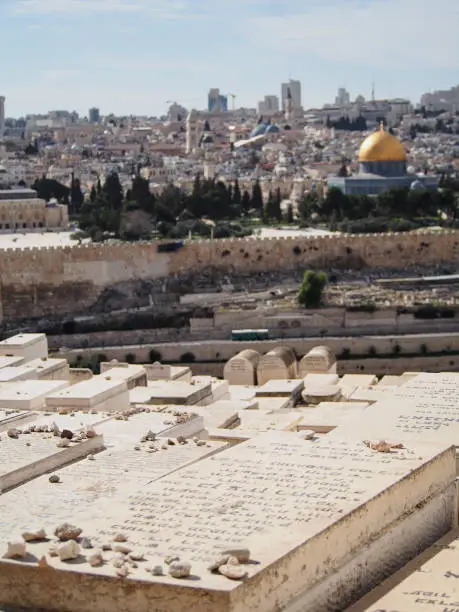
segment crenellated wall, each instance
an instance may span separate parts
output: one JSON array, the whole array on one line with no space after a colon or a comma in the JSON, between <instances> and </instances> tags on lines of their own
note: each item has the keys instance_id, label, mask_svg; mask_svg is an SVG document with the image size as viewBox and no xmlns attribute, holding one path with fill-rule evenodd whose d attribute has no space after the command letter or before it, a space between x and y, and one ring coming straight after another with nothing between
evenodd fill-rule
<instances>
[{"instance_id":1,"label":"crenellated wall","mask_svg":"<svg viewBox=\"0 0 459 612\"><path fill-rule=\"evenodd\" d=\"M352 268L404 268L413 265L426 265L459 261L459 231L424 232L410 234L338 235L299 238L265 239L229 239L185 242L184 247L173 253L157 253L158 242L95 244L61 248L9 249L0 252L1 305L4 317L8 319L48 316L63 316L74 313L82 313L93 305L104 290L115 287L119 284L189 276L212 272L224 274L249 275L259 272L284 271L314 267L326 269L331 267Z\"/></svg>"}]
</instances>

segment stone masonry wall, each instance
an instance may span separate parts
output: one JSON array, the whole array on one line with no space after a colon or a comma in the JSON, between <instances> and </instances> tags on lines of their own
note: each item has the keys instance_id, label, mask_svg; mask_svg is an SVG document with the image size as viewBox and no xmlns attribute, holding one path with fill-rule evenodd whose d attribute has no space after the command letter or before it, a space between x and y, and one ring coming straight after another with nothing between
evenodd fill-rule
<instances>
[{"instance_id":1,"label":"stone masonry wall","mask_svg":"<svg viewBox=\"0 0 459 612\"><path fill-rule=\"evenodd\" d=\"M430 265L444 262L452 263L459 260L459 231L437 232L425 232L410 234L341 235L277 239L231 239L186 242L182 248L173 253L157 253L158 242L142 243L96 244L62 248L8 249L0 252L0 287L3 317L10 319L84 313L98 298L104 290L126 282L149 282L162 279L213 273L249 275L262 272L300 270L310 267L323 268L402 268L414 265Z\"/></svg>"}]
</instances>

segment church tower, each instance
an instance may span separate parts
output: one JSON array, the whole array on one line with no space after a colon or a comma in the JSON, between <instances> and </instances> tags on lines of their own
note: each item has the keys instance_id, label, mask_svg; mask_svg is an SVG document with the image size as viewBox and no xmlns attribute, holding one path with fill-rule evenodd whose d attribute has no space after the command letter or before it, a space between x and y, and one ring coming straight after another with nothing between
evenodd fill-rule
<instances>
[{"instance_id":1,"label":"church tower","mask_svg":"<svg viewBox=\"0 0 459 612\"><path fill-rule=\"evenodd\" d=\"M197 149L198 145L198 128L197 113L193 108L189 113L186 122L186 153L190 154Z\"/></svg>"}]
</instances>

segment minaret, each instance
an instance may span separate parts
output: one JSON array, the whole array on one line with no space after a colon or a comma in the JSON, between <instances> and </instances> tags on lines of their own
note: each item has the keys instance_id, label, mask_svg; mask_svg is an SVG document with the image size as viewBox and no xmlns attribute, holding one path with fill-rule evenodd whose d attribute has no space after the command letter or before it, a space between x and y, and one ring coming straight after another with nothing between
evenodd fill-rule
<instances>
[{"instance_id":1,"label":"minaret","mask_svg":"<svg viewBox=\"0 0 459 612\"><path fill-rule=\"evenodd\" d=\"M193 108L189 113L186 122L186 153L190 154L197 149L198 144L197 121L197 113Z\"/></svg>"},{"instance_id":2,"label":"minaret","mask_svg":"<svg viewBox=\"0 0 459 612\"><path fill-rule=\"evenodd\" d=\"M291 90L289 87L287 90L287 97L285 103L285 117L287 121L291 121L293 118L293 101L292 97Z\"/></svg>"}]
</instances>

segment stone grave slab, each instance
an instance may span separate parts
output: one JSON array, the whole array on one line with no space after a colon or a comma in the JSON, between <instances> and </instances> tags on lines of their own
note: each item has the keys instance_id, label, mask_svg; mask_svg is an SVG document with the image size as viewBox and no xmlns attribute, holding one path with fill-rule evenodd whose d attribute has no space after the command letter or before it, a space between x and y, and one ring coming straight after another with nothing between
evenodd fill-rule
<instances>
[{"instance_id":1,"label":"stone grave slab","mask_svg":"<svg viewBox=\"0 0 459 612\"><path fill-rule=\"evenodd\" d=\"M306 391L310 385L313 388L337 384L339 381L339 375L332 373L308 373L304 378L304 384Z\"/></svg>"},{"instance_id":2,"label":"stone grave slab","mask_svg":"<svg viewBox=\"0 0 459 612\"><path fill-rule=\"evenodd\" d=\"M306 430L310 429L317 433L328 433L337 427L346 423L349 419L358 418L364 413L369 404L356 402L323 402L312 408L299 408L298 411L304 416L298 426L298 430Z\"/></svg>"},{"instance_id":3,"label":"stone grave slab","mask_svg":"<svg viewBox=\"0 0 459 612\"><path fill-rule=\"evenodd\" d=\"M32 368L27 367L27 365L20 365L16 366L8 366L0 369L0 383L12 383L12 382L29 380L37 378L36 371Z\"/></svg>"},{"instance_id":4,"label":"stone grave slab","mask_svg":"<svg viewBox=\"0 0 459 612\"><path fill-rule=\"evenodd\" d=\"M9 409L7 410L0 410L0 432L6 431L12 427L19 427L27 422L32 420L36 417L35 413L29 411L25 411L13 410Z\"/></svg>"},{"instance_id":5,"label":"stone grave slab","mask_svg":"<svg viewBox=\"0 0 459 612\"><path fill-rule=\"evenodd\" d=\"M40 426L46 426L50 427L55 423L60 430L66 429L75 432L79 431L87 427L93 427L102 422L113 417L110 413L94 412L80 412L70 412L66 414L52 413L45 413L41 412L33 413L34 419L28 423L29 425Z\"/></svg>"},{"instance_id":6,"label":"stone grave slab","mask_svg":"<svg viewBox=\"0 0 459 612\"><path fill-rule=\"evenodd\" d=\"M304 386L303 380L294 379L292 380L278 380L272 379L256 389L256 398L265 397L287 397L293 401L297 401L300 397Z\"/></svg>"},{"instance_id":7,"label":"stone grave slab","mask_svg":"<svg viewBox=\"0 0 459 612\"><path fill-rule=\"evenodd\" d=\"M146 368L148 380L179 380L185 382L191 382L192 378L192 374L191 369L187 366L174 366L157 363L152 364L142 364L145 369Z\"/></svg>"},{"instance_id":8,"label":"stone grave slab","mask_svg":"<svg viewBox=\"0 0 459 612\"><path fill-rule=\"evenodd\" d=\"M253 437L258 434L264 433L268 431L297 431L297 427L301 423L303 416L299 411L286 412L282 413L266 413L261 410L256 411L246 411L239 414L241 422L240 426L235 429L240 430L245 434L248 434Z\"/></svg>"},{"instance_id":9,"label":"stone grave slab","mask_svg":"<svg viewBox=\"0 0 459 612\"><path fill-rule=\"evenodd\" d=\"M171 381L149 381L148 387L138 387L130 391L130 404L148 404L152 405L165 404L192 405L199 402L212 394L212 386L210 383L204 384L199 384Z\"/></svg>"},{"instance_id":10,"label":"stone grave slab","mask_svg":"<svg viewBox=\"0 0 459 612\"><path fill-rule=\"evenodd\" d=\"M65 380L22 380L24 381L13 383L7 383L0 386L0 409L37 410L44 409L47 396L66 388L71 384Z\"/></svg>"},{"instance_id":11,"label":"stone grave slab","mask_svg":"<svg viewBox=\"0 0 459 612\"><path fill-rule=\"evenodd\" d=\"M368 388L376 384L378 380L376 376L371 374L346 374L341 377L339 382L340 386L347 387L364 388Z\"/></svg>"},{"instance_id":12,"label":"stone grave slab","mask_svg":"<svg viewBox=\"0 0 459 612\"><path fill-rule=\"evenodd\" d=\"M135 445L150 431L158 436L176 437L180 436L189 437L198 435L204 428L203 418L190 411L186 412L185 407L181 410L174 407L162 407L161 412L142 412L129 416L127 420L113 418L102 422L95 426L96 433L103 434L106 446L110 447L125 443Z\"/></svg>"},{"instance_id":13,"label":"stone grave slab","mask_svg":"<svg viewBox=\"0 0 459 612\"><path fill-rule=\"evenodd\" d=\"M101 412L118 412L129 409L129 394L126 382L112 379L108 376L103 376L99 375L78 383L63 390L54 393L47 396L46 401L46 409L58 411L63 408L73 410L95 410Z\"/></svg>"},{"instance_id":14,"label":"stone grave slab","mask_svg":"<svg viewBox=\"0 0 459 612\"><path fill-rule=\"evenodd\" d=\"M391 375L384 375L381 380L374 386L379 389L384 386L395 387L401 386L407 382L407 378L403 376Z\"/></svg>"},{"instance_id":15,"label":"stone grave slab","mask_svg":"<svg viewBox=\"0 0 459 612\"><path fill-rule=\"evenodd\" d=\"M258 408L261 412L270 413L275 412L280 410L291 409L291 401L289 397L257 397Z\"/></svg>"},{"instance_id":16,"label":"stone grave slab","mask_svg":"<svg viewBox=\"0 0 459 612\"><path fill-rule=\"evenodd\" d=\"M441 442L459 447L459 405L457 399L459 395L459 377L452 374L435 374L423 373L392 392L389 397L370 406L363 415L349 421L329 434L334 437L358 437L362 439L383 439L411 443L415 440L425 440Z\"/></svg>"},{"instance_id":17,"label":"stone grave slab","mask_svg":"<svg viewBox=\"0 0 459 612\"><path fill-rule=\"evenodd\" d=\"M207 430L209 428L223 428L221 429L233 428L239 425L241 421L240 420L239 413L230 404L229 406L225 405L225 401L223 401L223 405L218 406L219 402L205 406L198 406L194 405L192 408L192 412L201 417L203 422L203 428ZM185 406L181 408L185 411L190 407Z\"/></svg>"},{"instance_id":18,"label":"stone grave slab","mask_svg":"<svg viewBox=\"0 0 459 612\"><path fill-rule=\"evenodd\" d=\"M104 447L103 437L99 436L76 443L72 443L68 448L60 448L56 446L58 439L51 434L36 433L28 435L20 435L16 440L3 434L0 443L0 492L13 488L28 480L55 469L100 450Z\"/></svg>"},{"instance_id":19,"label":"stone grave slab","mask_svg":"<svg viewBox=\"0 0 459 612\"><path fill-rule=\"evenodd\" d=\"M192 382L195 384L205 385L210 384L211 386L211 393L209 396L205 396L202 400L199 401L199 404L204 405L220 400L229 399L229 385L228 381L224 380L217 379L213 377L209 376L194 376Z\"/></svg>"},{"instance_id":20,"label":"stone grave slab","mask_svg":"<svg viewBox=\"0 0 459 612\"><path fill-rule=\"evenodd\" d=\"M20 356L8 356L0 355L0 369L2 369L6 367L15 367L23 364L24 362L24 357Z\"/></svg>"},{"instance_id":21,"label":"stone grave slab","mask_svg":"<svg viewBox=\"0 0 459 612\"><path fill-rule=\"evenodd\" d=\"M111 503L125 499L127 495L154 481L226 448L226 443L207 441L201 447L191 441L186 444L163 447L167 439L159 438L155 445L158 450L153 453L150 442L141 445L137 452L132 445L118 444L97 454L92 461L86 460L75 463L59 470L60 483L57 485L49 483L48 476L42 476L0 496L0 540L4 541L14 533L19 535L24 531L31 530L38 524L46 529L48 534L52 534L56 525L62 522L77 521L80 513L84 514L85 519L103 519L105 512L105 504L109 499Z\"/></svg>"},{"instance_id":22,"label":"stone grave slab","mask_svg":"<svg viewBox=\"0 0 459 612\"><path fill-rule=\"evenodd\" d=\"M124 581L115 577L115 569L110 562L99 568L90 568L83 556L81 562L69 565L47 556L50 569L28 563L0 560L0 603L47 607L52 599L52 608L75 612L133 612L190 610L203 612L298 611L340 610L413 556L449 530L457 521L454 448L421 442L415 443L412 453L402 450L389 455L378 453L360 443L345 441L310 443L292 434L276 432L255 438L143 487L124 501L104 505L104 518L92 520L79 513L78 525L86 536L109 541L120 531L128 534L131 544L142 549L150 566L163 562L167 555L178 555L192 564L192 575L188 580L151 576L140 563ZM232 581L206 568L227 545L250 548L252 563L245 566L249 577L243 582ZM49 544L33 545L33 554L37 560L49 549Z\"/></svg>"},{"instance_id":23,"label":"stone grave slab","mask_svg":"<svg viewBox=\"0 0 459 612\"><path fill-rule=\"evenodd\" d=\"M428 550L423 553L361 600L346 611L348 612L456 612L459 608L459 534L457 530L443 538Z\"/></svg>"},{"instance_id":24,"label":"stone grave slab","mask_svg":"<svg viewBox=\"0 0 459 612\"><path fill-rule=\"evenodd\" d=\"M302 398L305 403L309 405L316 405L322 402L338 402L342 397L342 393L341 388L337 385L316 386L309 385L302 393Z\"/></svg>"},{"instance_id":25,"label":"stone grave slab","mask_svg":"<svg viewBox=\"0 0 459 612\"><path fill-rule=\"evenodd\" d=\"M213 403L208 406L210 408L214 407L221 408L230 408L236 411L245 410L257 410L259 407L258 398L254 398L250 400L237 400L229 399L219 400Z\"/></svg>"},{"instance_id":26,"label":"stone grave slab","mask_svg":"<svg viewBox=\"0 0 459 612\"><path fill-rule=\"evenodd\" d=\"M358 388L353 391L350 394L347 399L352 402L352 401L359 402L365 402L373 404L377 402L386 400L393 396L393 394L399 387L395 387L384 386L379 388L376 387L372 388Z\"/></svg>"},{"instance_id":27,"label":"stone grave slab","mask_svg":"<svg viewBox=\"0 0 459 612\"><path fill-rule=\"evenodd\" d=\"M258 387L257 386L243 385L230 385L229 388L230 399L241 400L245 401L250 400L254 398Z\"/></svg>"}]
</instances>

